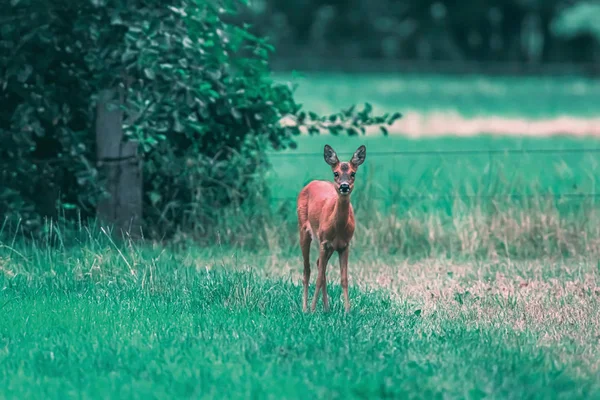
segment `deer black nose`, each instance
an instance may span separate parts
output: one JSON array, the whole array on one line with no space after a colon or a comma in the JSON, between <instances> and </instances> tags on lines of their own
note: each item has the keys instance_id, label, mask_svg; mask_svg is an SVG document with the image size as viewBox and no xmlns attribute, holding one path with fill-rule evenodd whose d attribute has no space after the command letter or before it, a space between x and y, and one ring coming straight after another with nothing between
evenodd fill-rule
<instances>
[{"instance_id":1,"label":"deer black nose","mask_svg":"<svg viewBox=\"0 0 600 400\"><path fill-rule=\"evenodd\" d=\"M342 183L340 186L340 192L345 193L349 192L350 190L350 185L347 183Z\"/></svg>"}]
</instances>

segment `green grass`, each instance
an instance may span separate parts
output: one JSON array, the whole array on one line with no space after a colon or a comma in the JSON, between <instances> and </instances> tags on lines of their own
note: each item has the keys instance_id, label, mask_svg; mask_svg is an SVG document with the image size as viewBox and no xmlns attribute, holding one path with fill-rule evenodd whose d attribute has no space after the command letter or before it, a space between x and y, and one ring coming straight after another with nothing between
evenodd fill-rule
<instances>
[{"instance_id":1,"label":"green grass","mask_svg":"<svg viewBox=\"0 0 600 400\"><path fill-rule=\"evenodd\" d=\"M598 117L599 113L597 105L600 101L600 81L578 77L514 77L452 76L413 74L388 75L384 74L353 74L309 73L298 76L291 74L278 74L274 76L280 81L298 83L297 100L311 110L322 112L336 112L353 104L372 103L376 112L389 112L415 110L420 112L439 111L455 111L464 116L495 116L499 115L515 117L544 118L566 115L586 117Z\"/></svg>"},{"instance_id":2,"label":"green grass","mask_svg":"<svg viewBox=\"0 0 600 400\"><path fill-rule=\"evenodd\" d=\"M491 196L546 194L586 194L595 193L599 182L598 165L600 161L600 151L588 153L527 153L528 150L600 150L600 143L592 138L581 139L564 137L536 139L483 136L470 138L458 138L412 139L396 136L335 137L330 135L322 135L314 137L298 137L298 149L273 154L270 160L273 166L270 176L271 187L277 188L272 195L278 199L294 199L301 187L311 179L331 179L330 169L323 160L323 146L327 143L333 146L341 157L348 159L360 144L367 145L367 160L357 176L357 191L370 184L375 192L371 194L384 200L387 205L398 204L404 196L414 207L415 201L422 204L440 201L440 197L460 195L464 197L480 195ZM505 150L521 150L525 153L487 153ZM461 151L474 151L464 156ZM448 154L440 154L436 152L456 152Z\"/></svg>"},{"instance_id":3,"label":"green grass","mask_svg":"<svg viewBox=\"0 0 600 400\"><path fill-rule=\"evenodd\" d=\"M543 256L596 255L600 249L600 233L595 227L598 217L600 144L596 138L563 136L541 137L493 136L482 132L481 136L412 138L394 135L388 137L373 135L354 137L323 135L298 137L298 149L269 154L272 167L267 176L271 192L271 203L279 219L266 225L263 235L258 235L265 244L286 248L296 241L294 209L296 197L301 188L312 179L331 180L331 171L322 158L323 145L328 142L346 160L361 143L367 145L367 161L358 173L353 203L359 223L358 242L384 254L393 253L410 257L439 256L459 257L476 255L486 257L498 255L528 258ZM421 113L433 111L451 111L467 116L547 118L565 115L584 117L598 117L599 81L576 77L504 78L474 76L454 77L430 75L378 75L310 74L305 79L282 74L277 79L299 83L298 99L307 109L319 112L334 112L355 103L371 102L376 113L415 110Z\"/></svg>"},{"instance_id":4,"label":"green grass","mask_svg":"<svg viewBox=\"0 0 600 400\"><path fill-rule=\"evenodd\" d=\"M344 157L348 158L360 144L367 144L367 161L359 175L357 190L369 186L369 196L379 198L383 206L404 209L434 210L442 209L450 213L457 196L463 201L476 204L496 202L508 195L519 198L551 194L555 196L566 195L574 199L564 201L580 203L580 196L597 192L599 153L526 153L530 150L600 150L600 144L595 137L578 138L565 136L541 137L490 136L483 133L477 137L459 137L409 138L401 136L364 136L352 138L342 136L298 137L298 149L270 155L273 167L269 177L276 203L282 200L294 200L301 187L311 179L330 179L330 171L322 160L322 146L328 142ZM600 81L574 77L509 78L473 76L454 77L430 75L414 75L400 76L357 74L310 74L304 78L295 78L291 75L279 74L278 80L299 82L298 99L307 109L322 112L335 112L352 104L373 103L376 113L415 110L422 112L452 110L468 116L485 115L498 117L517 116L531 118L543 118L565 115L588 117L600 117L597 105L600 100ZM510 154L496 153L489 155L490 151L521 150L525 153ZM462 151L475 152L467 155L458 153ZM437 154L437 152L456 152L452 154Z\"/></svg>"},{"instance_id":5,"label":"green grass","mask_svg":"<svg viewBox=\"0 0 600 400\"><path fill-rule=\"evenodd\" d=\"M488 136L469 138L410 139L397 136L383 137L337 137L322 135L314 137L300 137L298 149L270 155L272 167L267 176L271 191L271 204L275 212L274 221L264 223L265 229L251 229L266 245L287 248L297 241L295 210L295 199L300 189L312 179L332 180L331 171L323 160L322 151L324 143L332 144L342 159L349 159L353 151L361 144L367 145L367 161L358 171L352 200L358 223L356 243L381 255L393 253L409 257L488 257L497 255L522 258L577 255L590 257L600 255L599 204L600 199L598 167L600 152L584 153L526 153L530 149L561 150L599 149L597 140L592 138L579 139L563 137L538 139L500 138ZM505 149L524 150L524 153L487 153ZM461 151L483 150L481 154L461 155ZM237 219L232 217L223 220L233 224ZM451 154L435 154L441 151L458 152ZM409 154L388 154L395 151Z\"/></svg>"},{"instance_id":6,"label":"green grass","mask_svg":"<svg viewBox=\"0 0 600 400\"><path fill-rule=\"evenodd\" d=\"M335 266L330 270L331 313L302 314L300 303L301 295L299 257L285 258L213 248L164 249L150 244L116 246L100 236L89 238L75 248L18 243L0 246L0 308L0 391L4 398L351 398L543 398L594 398L600 396L596 333L599 319L597 313L585 314L598 306L596 265L588 264L491 264L453 264L443 260L414 264L352 254L350 271L352 312L346 316L341 308L339 281ZM553 290L539 291L535 297L526 289L536 285L549 285ZM550 316L568 319L557 326ZM517 285L524 278L531 284L527 287ZM487 278L478 271L491 272ZM545 306L543 315L536 307Z\"/></svg>"}]
</instances>

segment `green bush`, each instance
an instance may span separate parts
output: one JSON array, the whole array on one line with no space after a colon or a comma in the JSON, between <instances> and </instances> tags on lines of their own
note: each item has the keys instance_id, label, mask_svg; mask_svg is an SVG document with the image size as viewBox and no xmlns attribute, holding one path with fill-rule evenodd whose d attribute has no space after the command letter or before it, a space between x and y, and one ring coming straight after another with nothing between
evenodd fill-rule
<instances>
[{"instance_id":1,"label":"green bush","mask_svg":"<svg viewBox=\"0 0 600 400\"><path fill-rule=\"evenodd\" d=\"M273 82L270 77L268 58L273 49L266 41L250 34L248 26L227 22L244 3L239 0L210 1L198 0L143 1L99 0L66 1L14 0L3 9L0 26L0 213L10 221L21 220L29 232L43 226L43 217L89 217L94 215L96 202L101 192L94 160L94 98L103 89L118 89L124 100L124 126L127 136L139 141L144 159L145 226L161 236L179 229L194 229L211 224L216 216L212 210L231 204L238 205L258 190L265 190L260 178L267 159L261 155L266 146L283 149L294 145L294 139L303 124L313 133L319 130L314 126L328 120L334 133L344 130L355 135L364 124L391 122L388 116L372 118L370 106L359 112L353 110L324 118L302 110L293 97L293 88ZM282 126L279 122L283 116L293 116L298 123L295 127Z\"/></svg>"}]
</instances>

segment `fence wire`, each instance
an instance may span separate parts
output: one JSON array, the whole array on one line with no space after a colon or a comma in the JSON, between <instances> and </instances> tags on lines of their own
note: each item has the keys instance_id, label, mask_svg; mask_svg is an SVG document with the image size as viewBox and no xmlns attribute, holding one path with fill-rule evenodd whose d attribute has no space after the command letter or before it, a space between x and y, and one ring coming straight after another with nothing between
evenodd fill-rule
<instances>
[{"instance_id":1,"label":"fence wire","mask_svg":"<svg viewBox=\"0 0 600 400\"><path fill-rule=\"evenodd\" d=\"M388 200L412 202L427 201L487 200L531 200L535 199L572 200L586 201L600 198L600 193L593 192L587 193L553 193L549 191L545 193L529 194L510 193L506 194L437 194L430 193L419 195L407 195L397 194L385 196L377 195L371 197L375 199L384 201ZM571 148L567 149L487 149L465 150L417 151L370 151L368 156L381 157L394 157L398 156L409 157L433 157L456 156L487 156L491 158L498 155L511 156L536 155L553 155L600 154L600 148ZM294 159L307 157L318 158L324 157L318 152L291 152L269 152L269 157ZM272 200L282 202L295 200L296 196L273 196ZM352 152L339 152L340 155L350 155Z\"/></svg>"},{"instance_id":2,"label":"fence wire","mask_svg":"<svg viewBox=\"0 0 600 400\"><path fill-rule=\"evenodd\" d=\"M372 151L368 153L371 156L385 157L388 156L443 156L445 155L452 156L466 155L464 156L483 155L513 155L536 154L583 154L587 153L594 154L600 153L600 148L586 149L583 148L579 149L500 149L478 150L455 150L433 151ZM288 157L292 158L301 157L322 157L322 154L315 152L268 152L269 157ZM349 152L339 152L339 154L353 154Z\"/></svg>"}]
</instances>

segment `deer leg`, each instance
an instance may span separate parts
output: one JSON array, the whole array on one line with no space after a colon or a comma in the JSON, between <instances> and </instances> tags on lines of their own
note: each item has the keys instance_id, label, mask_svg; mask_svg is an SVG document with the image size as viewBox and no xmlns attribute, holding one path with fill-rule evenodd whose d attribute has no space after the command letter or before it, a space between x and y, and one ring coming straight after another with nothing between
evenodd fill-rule
<instances>
[{"instance_id":1,"label":"deer leg","mask_svg":"<svg viewBox=\"0 0 600 400\"><path fill-rule=\"evenodd\" d=\"M312 311L315 311L318 300L323 287L327 283L325 282L326 268L327 262L331 253L326 249L324 244L321 244L320 249L319 259L317 263L318 271L317 279L316 284L315 293L313 298L311 307ZM324 303L327 302L326 291L324 291Z\"/></svg>"},{"instance_id":2,"label":"deer leg","mask_svg":"<svg viewBox=\"0 0 600 400\"><path fill-rule=\"evenodd\" d=\"M321 292L322 276L322 269L320 265L321 256L320 254L318 262L317 263L317 267L318 269L315 290L311 306L311 310L314 312L316 308L316 304L318 301Z\"/></svg>"},{"instance_id":3,"label":"deer leg","mask_svg":"<svg viewBox=\"0 0 600 400\"><path fill-rule=\"evenodd\" d=\"M348 292L348 267L349 249L348 247L338 252L339 256L340 271L341 279L341 285L343 290L345 309L346 313L350 311L350 304Z\"/></svg>"},{"instance_id":4,"label":"deer leg","mask_svg":"<svg viewBox=\"0 0 600 400\"><path fill-rule=\"evenodd\" d=\"M326 275L327 265L331 256L333 252L334 251L328 250L326 251L325 256L321 262L322 263L323 277L322 285L323 297L323 307L325 312L329 312L329 306L327 288L327 279Z\"/></svg>"},{"instance_id":5,"label":"deer leg","mask_svg":"<svg viewBox=\"0 0 600 400\"><path fill-rule=\"evenodd\" d=\"M304 266L303 277L303 311L306 312L308 311L308 287L310 279L311 270L310 265L310 247L312 240L310 233L306 230L302 229L300 233L300 244L302 252L303 262Z\"/></svg>"}]
</instances>

